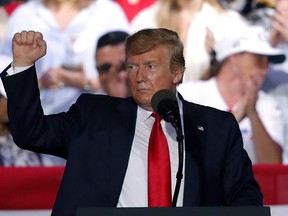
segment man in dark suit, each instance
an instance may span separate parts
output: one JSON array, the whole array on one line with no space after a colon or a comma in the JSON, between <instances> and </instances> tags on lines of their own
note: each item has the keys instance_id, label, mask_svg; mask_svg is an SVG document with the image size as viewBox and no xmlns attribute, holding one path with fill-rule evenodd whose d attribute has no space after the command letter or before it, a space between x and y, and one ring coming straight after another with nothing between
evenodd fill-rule
<instances>
[{"instance_id":1,"label":"man in dark suit","mask_svg":"<svg viewBox=\"0 0 288 216\"><path fill-rule=\"evenodd\" d=\"M232 114L185 101L176 90L176 86L181 83L185 67L185 63L183 55L183 46L178 36L175 32L165 29L144 29L128 37L126 41L126 65L128 72L128 78L132 96L124 99L100 95L82 94L68 112L45 116L42 111L34 63L46 53L46 45L41 33L32 31L16 33L13 38L13 63L4 70L1 75L8 98L9 115L11 131L16 144L23 148L67 158L67 162L63 178L53 210L52 215L75 215L78 207L103 207L148 206L147 183L147 161L149 137L154 120L151 116L153 110L151 106L151 99L155 92L162 89L169 89L176 95L180 110L184 135L184 176L176 206L227 206L262 205L262 194L258 184L254 178L250 159L243 148L242 139L237 122ZM171 192L175 187L175 179L178 163L178 150L175 130L170 123L160 121L168 142L171 165Z\"/></svg>"}]
</instances>

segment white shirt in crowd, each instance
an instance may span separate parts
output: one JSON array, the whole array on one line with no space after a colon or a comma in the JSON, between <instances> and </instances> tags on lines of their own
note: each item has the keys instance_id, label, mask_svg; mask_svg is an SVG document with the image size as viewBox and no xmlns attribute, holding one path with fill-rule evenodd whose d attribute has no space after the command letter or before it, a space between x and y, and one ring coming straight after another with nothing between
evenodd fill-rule
<instances>
[{"instance_id":1,"label":"white shirt in crowd","mask_svg":"<svg viewBox=\"0 0 288 216\"><path fill-rule=\"evenodd\" d=\"M181 84L178 88L179 93L187 100L196 103L212 107L221 110L226 111L230 110L228 106L221 95L217 86L215 77L205 81L199 81L189 82ZM285 125L284 120L282 117L282 113L276 101L270 96L264 92L260 90L258 97L256 107L259 116L264 126L271 137L274 140L284 149L284 143L285 138L284 125ZM240 129L242 133L243 138L244 148L247 152L253 164L257 163L256 158L252 135L252 130L250 121L246 116L239 124ZM234 110L237 108L237 104L231 109Z\"/></svg>"}]
</instances>

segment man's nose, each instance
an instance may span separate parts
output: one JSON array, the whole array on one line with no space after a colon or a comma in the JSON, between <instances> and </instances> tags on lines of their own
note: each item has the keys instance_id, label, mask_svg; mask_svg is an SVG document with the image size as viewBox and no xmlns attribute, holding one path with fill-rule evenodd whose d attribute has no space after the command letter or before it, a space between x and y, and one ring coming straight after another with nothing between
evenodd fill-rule
<instances>
[{"instance_id":1,"label":"man's nose","mask_svg":"<svg viewBox=\"0 0 288 216\"><path fill-rule=\"evenodd\" d=\"M138 69L136 77L137 81L138 82L142 82L147 80L147 72L145 68L146 67L141 67L141 65Z\"/></svg>"},{"instance_id":2,"label":"man's nose","mask_svg":"<svg viewBox=\"0 0 288 216\"><path fill-rule=\"evenodd\" d=\"M261 74L264 75L266 75L268 71L269 65L269 61L267 60L263 62L261 66L261 70L260 68L261 72Z\"/></svg>"}]
</instances>

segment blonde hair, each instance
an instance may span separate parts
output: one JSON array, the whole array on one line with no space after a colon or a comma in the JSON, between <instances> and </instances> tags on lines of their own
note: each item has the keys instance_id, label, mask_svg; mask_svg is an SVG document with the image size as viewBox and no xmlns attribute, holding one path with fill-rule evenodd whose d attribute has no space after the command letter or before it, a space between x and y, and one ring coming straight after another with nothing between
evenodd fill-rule
<instances>
[{"instance_id":1,"label":"blonde hair","mask_svg":"<svg viewBox=\"0 0 288 216\"><path fill-rule=\"evenodd\" d=\"M43 3L48 6L47 7L55 9L58 9L62 3L66 2L70 2L76 9L80 10L84 8L89 6L94 0L43 0Z\"/></svg>"},{"instance_id":2,"label":"blonde hair","mask_svg":"<svg viewBox=\"0 0 288 216\"><path fill-rule=\"evenodd\" d=\"M181 34L181 33L179 29L179 15L182 9L179 5L177 1L178 0L158 0L159 2L159 9L156 15L156 26L162 28L166 28L175 31L179 34ZM199 4L195 10L196 11L201 8L197 8L200 7L201 7L202 3L203 2L207 1L209 3L210 1L213 2L213 0L199 0Z\"/></svg>"},{"instance_id":3,"label":"blonde hair","mask_svg":"<svg viewBox=\"0 0 288 216\"><path fill-rule=\"evenodd\" d=\"M177 22L179 18L178 15L181 9L177 3L177 0L158 0L159 4L159 9L157 13L156 20L157 27L166 28L176 31L177 31L178 22ZM217 1L219 0L202 0L202 2L206 2L211 6L217 11L220 13L222 13L226 12L226 9Z\"/></svg>"},{"instance_id":4,"label":"blonde hair","mask_svg":"<svg viewBox=\"0 0 288 216\"><path fill-rule=\"evenodd\" d=\"M166 28L175 31L177 30L177 26L178 14L179 8L175 0L159 0L160 7L157 13L156 19L157 27Z\"/></svg>"}]
</instances>

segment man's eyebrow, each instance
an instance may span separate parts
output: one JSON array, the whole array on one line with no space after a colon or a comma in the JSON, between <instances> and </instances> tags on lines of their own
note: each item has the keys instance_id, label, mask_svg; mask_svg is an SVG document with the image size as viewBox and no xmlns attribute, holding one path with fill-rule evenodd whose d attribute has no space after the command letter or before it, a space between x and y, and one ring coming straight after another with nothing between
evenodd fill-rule
<instances>
[{"instance_id":1,"label":"man's eyebrow","mask_svg":"<svg viewBox=\"0 0 288 216\"><path fill-rule=\"evenodd\" d=\"M154 59L151 58L149 59L147 59L143 60L144 65L145 63L158 62L158 60L153 58Z\"/></svg>"}]
</instances>

